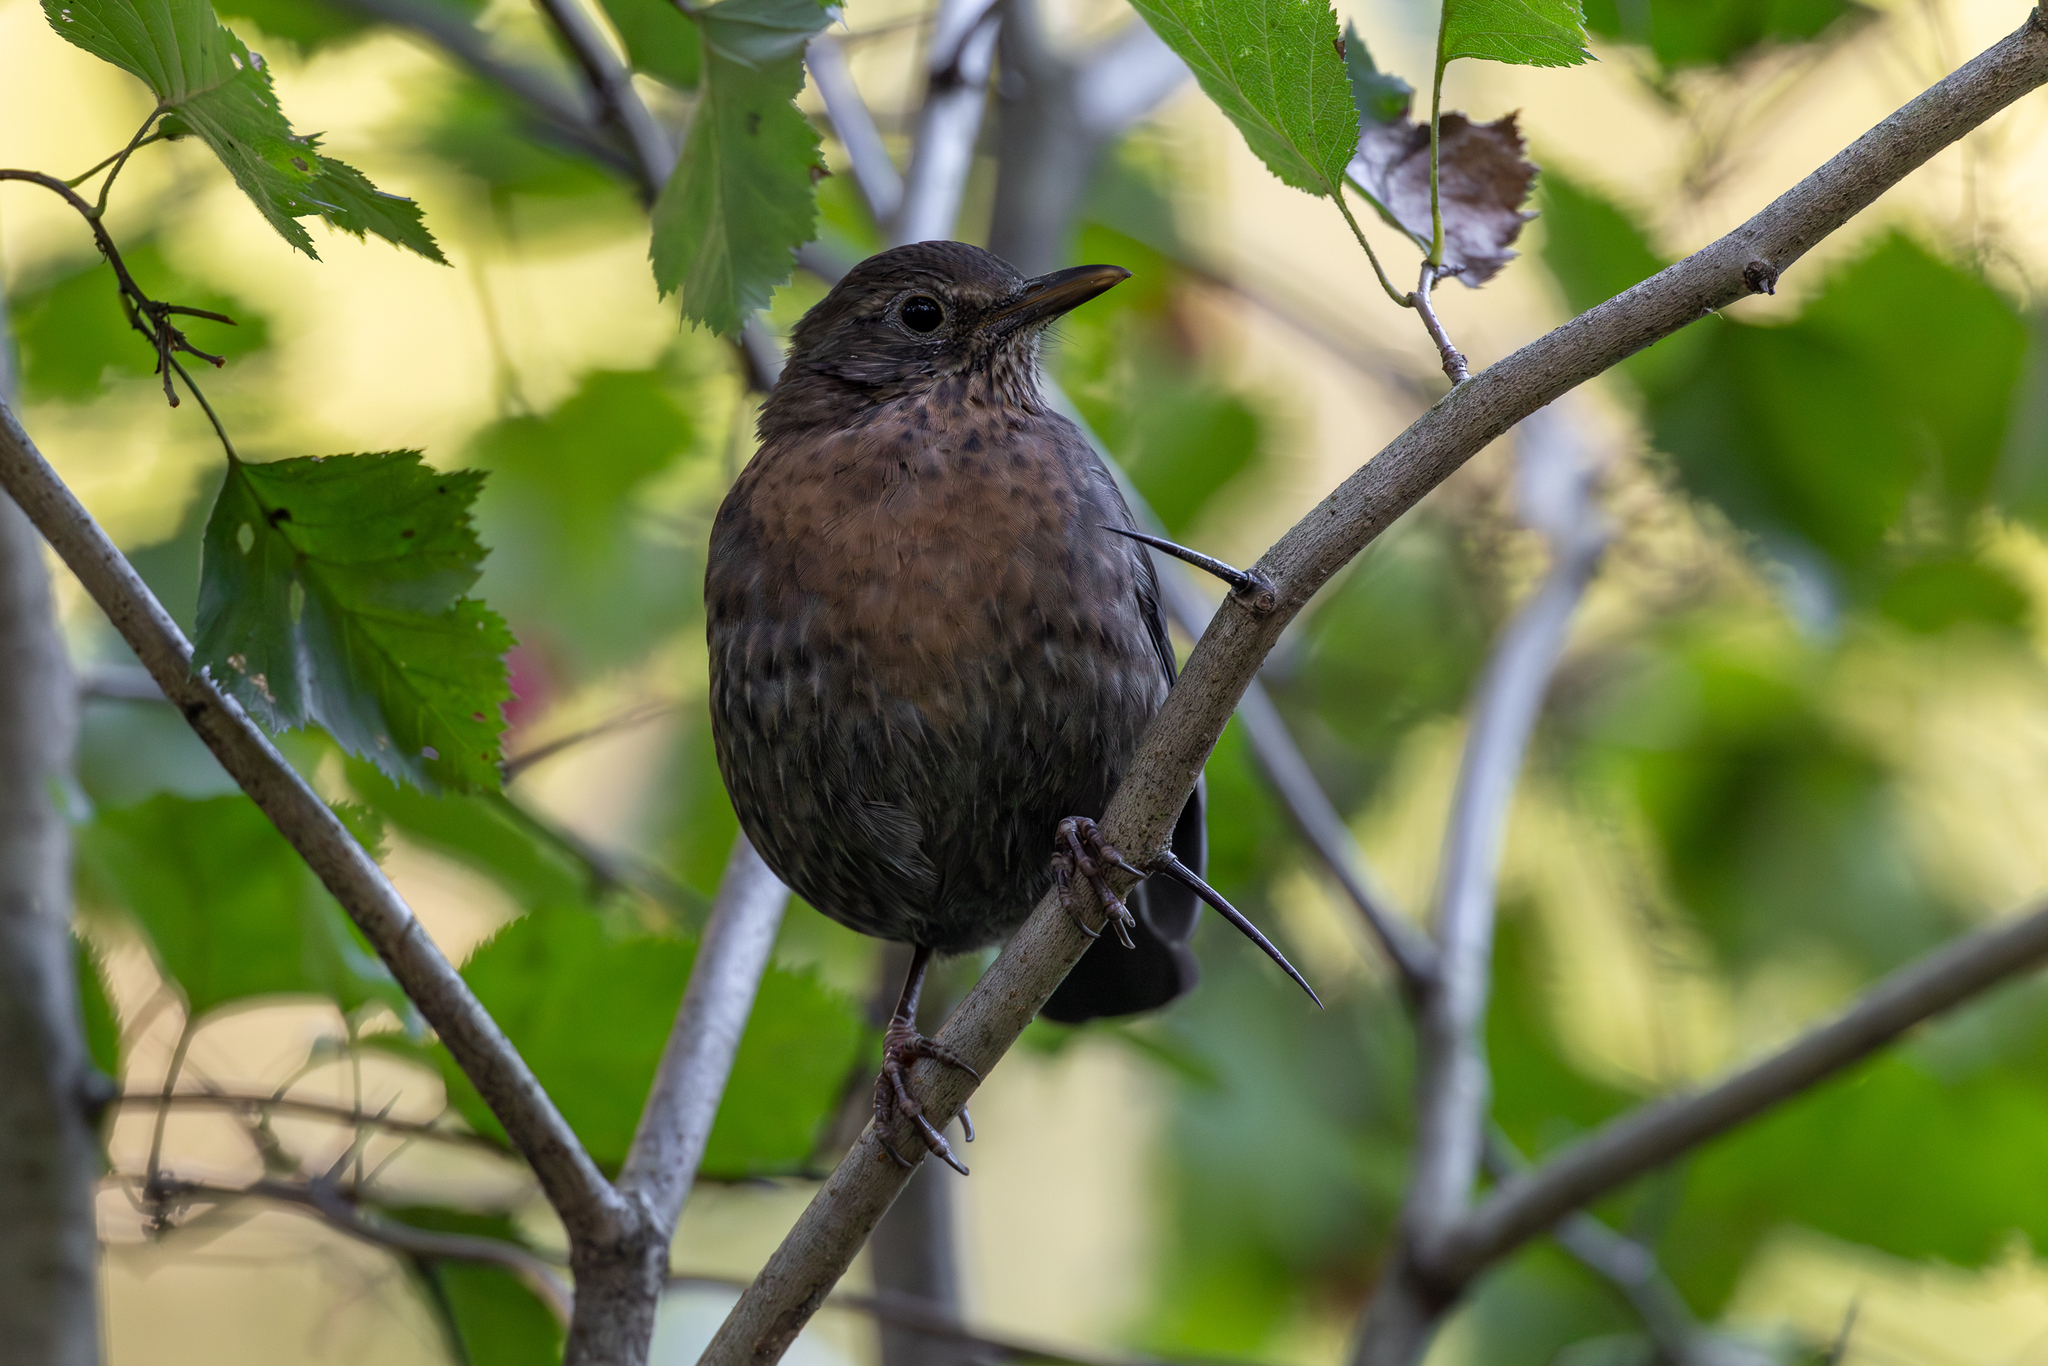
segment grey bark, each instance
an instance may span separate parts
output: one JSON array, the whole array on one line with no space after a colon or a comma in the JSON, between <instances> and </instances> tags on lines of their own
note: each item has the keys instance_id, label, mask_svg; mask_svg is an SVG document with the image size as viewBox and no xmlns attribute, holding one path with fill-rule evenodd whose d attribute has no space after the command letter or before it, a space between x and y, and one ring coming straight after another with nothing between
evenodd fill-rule
<instances>
[{"instance_id":1,"label":"grey bark","mask_svg":"<svg viewBox=\"0 0 2048 1366\"><path fill-rule=\"evenodd\" d=\"M1139 863L1158 852L1243 691L1287 624L1340 567L1486 444L1538 409L1644 347L1719 308L1763 289L1816 245L1925 161L2048 80L2048 27L2034 14L2027 25L1912 101L1735 231L1491 366L1454 390L1306 515L1255 566L1276 586L1273 606L1226 600L1188 661L1101 821L1104 839ZM837 1168L720 1329L703 1360L716 1366L776 1362L837 1281L903 1182L871 1127ZM951 1018L938 1037L984 1074L1002 1056L1089 944L1056 898L1048 895ZM963 1072L921 1062L911 1080L934 1123L950 1119L975 1088ZM1530 1234L1504 1220L1499 1236L1471 1248L1463 1265L1475 1272ZM891 1137L901 1147L915 1141L901 1124ZM1535 1225L1538 1233L1578 1202Z\"/></svg>"},{"instance_id":2,"label":"grey bark","mask_svg":"<svg viewBox=\"0 0 2048 1366\"><path fill-rule=\"evenodd\" d=\"M99 1164L92 1117L113 1087L91 1065L79 1012L71 930L69 830L56 798L66 781L76 726L76 690L57 623L39 536L11 499L0 498L0 1356L44 1366L91 1366L99 1360L96 1235L92 1200ZM11 335L0 295L0 399L12 395Z\"/></svg>"}]
</instances>

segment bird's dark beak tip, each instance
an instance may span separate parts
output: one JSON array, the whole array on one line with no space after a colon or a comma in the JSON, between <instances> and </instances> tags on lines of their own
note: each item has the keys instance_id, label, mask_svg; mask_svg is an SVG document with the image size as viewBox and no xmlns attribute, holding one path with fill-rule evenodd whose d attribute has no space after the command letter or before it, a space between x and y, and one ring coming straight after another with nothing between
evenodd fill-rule
<instances>
[{"instance_id":1,"label":"bird's dark beak tip","mask_svg":"<svg viewBox=\"0 0 2048 1366\"><path fill-rule=\"evenodd\" d=\"M1096 297L1131 277L1132 272L1120 266L1100 264L1069 268L1030 279L1013 301L986 319L989 323L1010 319L1016 326L1026 327L1055 318Z\"/></svg>"}]
</instances>

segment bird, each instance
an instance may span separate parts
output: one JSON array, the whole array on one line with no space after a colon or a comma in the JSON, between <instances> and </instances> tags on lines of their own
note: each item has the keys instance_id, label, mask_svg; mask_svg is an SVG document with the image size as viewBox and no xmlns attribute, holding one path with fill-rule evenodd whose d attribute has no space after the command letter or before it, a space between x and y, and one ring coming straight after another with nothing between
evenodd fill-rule
<instances>
[{"instance_id":1,"label":"bird","mask_svg":"<svg viewBox=\"0 0 2048 1366\"><path fill-rule=\"evenodd\" d=\"M1038 379L1039 341L1047 325L1130 276L1117 265L1085 265L1027 279L997 255L961 242L931 241L888 249L856 265L796 324L784 369L758 414L759 448L727 492L711 527L705 580L710 712L716 758L743 830L770 869L817 910L858 932L913 946L912 967L888 1026L874 1096L878 1132L887 1135L897 1114L912 1120L928 1151L967 1172L906 1085L910 1065L922 1056L973 1072L963 1058L916 1031L916 1007L931 956L975 951L1007 938L1054 883L1092 944L1040 1013L1065 1024L1156 1009L1194 988L1199 972L1188 942L1207 900L1310 989L1281 953L1204 882L1204 793L1199 784L1176 820L1166 852L1140 870L1103 842L1096 823L1176 674L1147 543L1190 558L1244 587L1257 578L1138 531L1115 480L1082 432L1048 403ZM1072 890L1078 878L1095 888L1107 918L1090 927ZM1106 878L1114 866L1151 878L1120 899Z\"/></svg>"}]
</instances>

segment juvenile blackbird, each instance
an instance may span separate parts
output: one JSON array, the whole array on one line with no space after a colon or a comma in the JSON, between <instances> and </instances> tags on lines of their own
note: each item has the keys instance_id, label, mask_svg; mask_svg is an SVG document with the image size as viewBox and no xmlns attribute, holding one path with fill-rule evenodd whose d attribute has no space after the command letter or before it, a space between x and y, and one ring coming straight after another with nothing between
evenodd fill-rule
<instances>
[{"instance_id":1,"label":"juvenile blackbird","mask_svg":"<svg viewBox=\"0 0 2048 1366\"><path fill-rule=\"evenodd\" d=\"M964 243L928 242L888 250L857 265L798 323L785 370L759 416L760 450L735 482L713 522L706 579L712 725L718 762L745 832L776 875L823 913L860 932L914 945L913 967L887 1034L875 1110L884 1129L896 1111L913 1118L931 1151L960 1166L904 1084L909 1064L921 1055L966 1065L915 1029L916 1003L931 954L977 950L1013 933L1055 877L1086 876L1100 893L1115 935L1093 944L1042 1012L1066 1023L1153 1009L1192 989L1198 972L1188 942L1209 889L1200 880L1205 832L1199 788L1179 816L1166 859L1124 905L1102 879L1108 865L1127 866L1093 828L1175 675L1154 573L1116 484L1079 430L1047 405L1037 386L1038 335L1049 322L1129 277L1119 266L1083 266L1027 280L997 256ZM1225 912L1278 959L1279 955L1234 910Z\"/></svg>"}]
</instances>

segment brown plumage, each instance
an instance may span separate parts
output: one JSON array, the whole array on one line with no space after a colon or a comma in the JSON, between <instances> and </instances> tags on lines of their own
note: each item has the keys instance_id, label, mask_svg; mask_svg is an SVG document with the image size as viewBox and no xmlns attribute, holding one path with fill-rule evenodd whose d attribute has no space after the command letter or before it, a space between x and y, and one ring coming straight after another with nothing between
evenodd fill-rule
<instances>
[{"instance_id":1,"label":"brown plumage","mask_svg":"<svg viewBox=\"0 0 2048 1366\"><path fill-rule=\"evenodd\" d=\"M877 1112L917 1116L932 1150L953 1160L902 1084L914 1056L945 1056L913 1029L916 992L930 953L977 950L1012 933L1054 879L1056 833L1062 869L1099 879L1104 852L1092 829L1174 677L1153 568L1142 546L1113 531L1133 524L1112 477L1073 424L1050 409L1036 383L1037 335L1052 319L1128 276L1116 266L1083 267L1027 281L999 258L966 244L931 242L886 251L858 265L799 323L784 374L760 415L761 448L727 495L713 526L706 581L713 732L720 766L744 828L769 866L817 909L860 932L917 946L916 964L888 1038ZM1200 906L1187 886L1157 878L1110 912L1119 930L1090 949L1044 1012L1071 1021L1156 1008L1193 986L1197 969L1187 946ZM1199 790L1173 833L1178 860L1201 868L1203 837Z\"/></svg>"}]
</instances>

